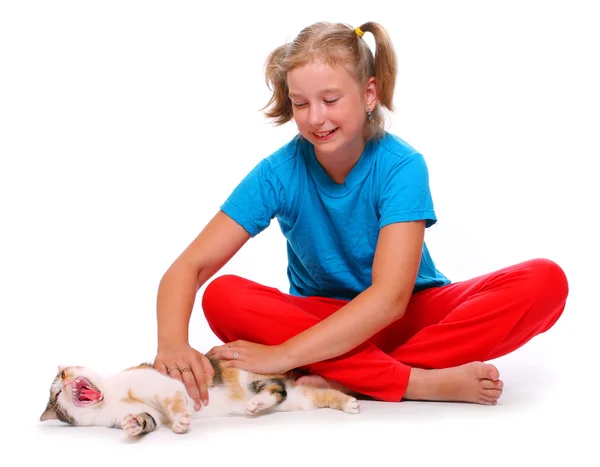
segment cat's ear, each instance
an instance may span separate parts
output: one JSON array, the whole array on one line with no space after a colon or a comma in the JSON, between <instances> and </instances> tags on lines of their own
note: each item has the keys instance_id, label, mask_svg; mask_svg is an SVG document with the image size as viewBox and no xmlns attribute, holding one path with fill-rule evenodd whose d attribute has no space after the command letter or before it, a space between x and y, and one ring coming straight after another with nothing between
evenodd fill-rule
<instances>
[{"instance_id":1,"label":"cat's ear","mask_svg":"<svg viewBox=\"0 0 600 467\"><path fill-rule=\"evenodd\" d=\"M40 417L40 421L52 420L57 419L57 415L55 410L51 407L49 405Z\"/></svg>"}]
</instances>

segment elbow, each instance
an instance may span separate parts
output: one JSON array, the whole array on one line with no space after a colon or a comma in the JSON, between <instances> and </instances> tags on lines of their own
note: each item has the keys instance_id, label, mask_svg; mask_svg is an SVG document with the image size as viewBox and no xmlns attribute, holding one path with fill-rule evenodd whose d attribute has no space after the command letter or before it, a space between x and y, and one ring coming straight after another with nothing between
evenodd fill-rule
<instances>
[{"instance_id":1,"label":"elbow","mask_svg":"<svg viewBox=\"0 0 600 467\"><path fill-rule=\"evenodd\" d=\"M389 307L389 312L393 320L396 321L400 319L404 316L408 302L408 299L402 297L391 300Z\"/></svg>"},{"instance_id":2,"label":"elbow","mask_svg":"<svg viewBox=\"0 0 600 467\"><path fill-rule=\"evenodd\" d=\"M389 318L390 323L402 318L405 314L406 308L410 299L411 293L391 292L379 291L379 293L376 291L380 298L384 312Z\"/></svg>"},{"instance_id":3,"label":"elbow","mask_svg":"<svg viewBox=\"0 0 600 467\"><path fill-rule=\"evenodd\" d=\"M403 317L406 310L406 305L408 304L408 300L402 296L395 297L391 296L386 297L382 297L381 304L382 304L381 309L383 312L383 314L387 316L387 320L390 324L398 320Z\"/></svg>"}]
</instances>

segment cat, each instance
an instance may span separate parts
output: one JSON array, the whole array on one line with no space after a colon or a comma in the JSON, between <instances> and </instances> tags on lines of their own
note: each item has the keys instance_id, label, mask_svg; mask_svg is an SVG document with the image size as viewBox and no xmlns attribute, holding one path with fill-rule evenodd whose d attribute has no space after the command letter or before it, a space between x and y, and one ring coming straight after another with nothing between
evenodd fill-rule
<instances>
[{"instance_id":1,"label":"cat","mask_svg":"<svg viewBox=\"0 0 600 467\"><path fill-rule=\"evenodd\" d=\"M188 396L184 384L180 381L162 374L148 362L119 372L107 378L102 377L89 368L80 366L60 366L50 389L50 396L45 410L40 417L41 422L54 419L75 426L100 426L123 429L128 435L135 436L146 434L156 430L161 425L167 425L176 433L187 433L192 419L233 415L254 415L271 411L288 411L330 408L353 414L360 413L358 399L337 390L296 384L291 374L273 375L260 375L233 368L224 368L219 360L208 357L214 371L214 378L208 379L209 391L209 404L198 411L194 410L194 401Z\"/></svg>"}]
</instances>

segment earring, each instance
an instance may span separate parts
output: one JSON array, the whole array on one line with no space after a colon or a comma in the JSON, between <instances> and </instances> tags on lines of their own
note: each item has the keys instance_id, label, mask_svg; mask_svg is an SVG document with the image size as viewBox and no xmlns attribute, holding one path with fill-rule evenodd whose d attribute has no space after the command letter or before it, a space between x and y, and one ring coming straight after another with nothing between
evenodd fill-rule
<instances>
[{"instance_id":1,"label":"earring","mask_svg":"<svg viewBox=\"0 0 600 467\"><path fill-rule=\"evenodd\" d=\"M372 110L368 109L367 110L367 119L370 121L372 117Z\"/></svg>"}]
</instances>

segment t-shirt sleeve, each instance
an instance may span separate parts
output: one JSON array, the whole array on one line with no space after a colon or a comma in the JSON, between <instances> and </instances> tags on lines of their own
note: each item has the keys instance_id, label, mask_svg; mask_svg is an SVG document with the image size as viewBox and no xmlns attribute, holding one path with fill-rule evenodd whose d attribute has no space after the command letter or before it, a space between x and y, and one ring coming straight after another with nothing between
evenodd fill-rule
<instances>
[{"instance_id":1,"label":"t-shirt sleeve","mask_svg":"<svg viewBox=\"0 0 600 467\"><path fill-rule=\"evenodd\" d=\"M426 220L426 227L430 227L437 222L430 190L428 169L424 157L419 153L413 153L395 165L390 172L383 183L379 200L379 210L380 216L379 225L380 229L391 223L421 220Z\"/></svg>"},{"instance_id":2,"label":"t-shirt sleeve","mask_svg":"<svg viewBox=\"0 0 600 467\"><path fill-rule=\"evenodd\" d=\"M237 186L223 204L220 209L241 226L253 237L268 227L272 219L282 210L284 194L282 186L267 160L263 159Z\"/></svg>"}]
</instances>

